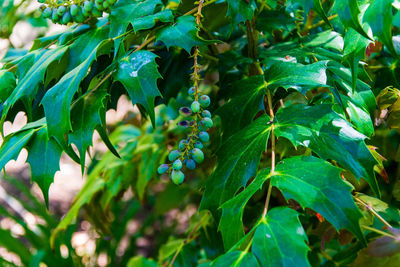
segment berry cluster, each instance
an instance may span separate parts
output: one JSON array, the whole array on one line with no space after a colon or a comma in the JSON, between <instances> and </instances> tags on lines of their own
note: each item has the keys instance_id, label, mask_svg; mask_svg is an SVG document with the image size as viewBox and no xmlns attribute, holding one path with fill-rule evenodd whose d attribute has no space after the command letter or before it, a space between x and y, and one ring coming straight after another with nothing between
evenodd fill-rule
<instances>
[{"instance_id":1,"label":"berry cluster","mask_svg":"<svg viewBox=\"0 0 400 267\"><path fill-rule=\"evenodd\" d=\"M70 22L75 22L80 23L84 22L88 18L93 16L96 17L100 17L103 15L103 11L109 13L110 11L110 7L118 0L71 0L37 0L42 4L40 8L42 11L42 17L51 19L55 23L63 24L67 24Z\"/></svg>"},{"instance_id":2,"label":"berry cluster","mask_svg":"<svg viewBox=\"0 0 400 267\"><path fill-rule=\"evenodd\" d=\"M209 142L209 134L207 133L207 129L213 127L213 122L211 118L211 113L206 109L210 104L210 98L206 95L199 95L195 87L191 87L188 92L194 99L190 107L184 107L180 108L180 114L186 117L192 117L191 121L185 120L182 121L178 124L183 127L192 129L191 133L187 137L187 138L180 141L178 149L174 150L170 152L168 158L171 163L169 164L163 164L159 166L158 171L159 174L169 173L172 180L175 184L181 184L184 180L184 174L181 170L184 164L190 170L195 169L196 165L202 163L204 159L204 155L201 149L204 147L203 143Z\"/></svg>"}]
</instances>

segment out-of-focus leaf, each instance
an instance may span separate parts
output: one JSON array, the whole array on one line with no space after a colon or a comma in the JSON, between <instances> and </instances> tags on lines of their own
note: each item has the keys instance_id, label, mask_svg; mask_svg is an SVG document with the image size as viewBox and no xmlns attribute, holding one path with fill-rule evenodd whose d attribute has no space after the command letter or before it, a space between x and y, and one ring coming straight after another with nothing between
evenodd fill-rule
<instances>
[{"instance_id":1,"label":"out-of-focus leaf","mask_svg":"<svg viewBox=\"0 0 400 267\"><path fill-rule=\"evenodd\" d=\"M156 267L158 266L156 262L150 259L148 259L142 256L135 256L128 261L127 266L128 267Z\"/></svg>"}]
</instances>

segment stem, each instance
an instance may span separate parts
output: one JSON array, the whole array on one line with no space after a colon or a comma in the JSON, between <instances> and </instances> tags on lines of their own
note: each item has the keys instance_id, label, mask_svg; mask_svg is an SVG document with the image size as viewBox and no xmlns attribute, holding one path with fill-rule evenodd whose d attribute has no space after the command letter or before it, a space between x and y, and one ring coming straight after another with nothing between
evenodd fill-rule
<instances>
[{"instance_id":1,"label":"stem","mask_svg":"<svg viewBox=\"0 0 400 267\"><path fill-rule=\"evenodd\" d=\"M270 176L272 176L275 171L275 156L276 158L275 151L275 141L274 126L272 123L271 128L271 167ZM272 186L271 181L269 183L267 195L264 207L262 219L263 218L265 217L267 213L271 195L272 190ZM272 99L270 91L269 91L267 87L267 98L269 111L271 119L271 122L274 118L274 114L273 110Z\"/></svg>"},{"instance_id":2,"label":"stem","mask_svg":"<svg viewBox=\"0 0 400 267\"><path fill-rule=\"evenodd\" d=\"M366 207L367 210L372 214L386 226L389 228L392 228L392 226L383 218L369 205L359 198L358 197L354 197L355 200L359 203Z\"/></svg>"},{"instance_id":3,"label":"stem","mask_svg":"<svg viewBox=\"0 0 400 267\"><path fill-rule=\"evenodd\" d=\"M375 232L384 236L386 236L394 239L397 240L397 238L395 236L385 232L378 229L377 229L367 226L362 225L361 227L368 230Z\"/></svg>"}]
</instances>

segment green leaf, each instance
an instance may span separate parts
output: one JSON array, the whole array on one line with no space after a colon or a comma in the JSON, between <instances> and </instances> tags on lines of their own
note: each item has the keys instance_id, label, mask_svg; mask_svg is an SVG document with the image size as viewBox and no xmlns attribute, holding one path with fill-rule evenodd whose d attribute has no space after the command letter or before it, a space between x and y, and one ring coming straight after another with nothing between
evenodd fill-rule
<instances>
[{"instance_id":1,"label":"green leaf","mask_svg":"<svg viewBox=\"0 0 400 267\"><path fill-rule=\"evenodd\" d=\"M310 89L322 86L326 86L327 77L326 75L327 61L322 61L307 65L303 65L298 63L284 62L278 62L272 65L265 73L265 78L267 82L269 90L275 90L279 87L282 87L286 89L293 88L304 94Z\"/></svg>"},{"instance_id":2,"label":"green leaf","mask_svg":"<svg viewBox=\"0 0 400 267\"><path fill-rule=\"evenodd\" d=\"M377 37L382 43L386 45L391 54L396 57L397 55L396 50L393 44L392 35L392 4L393 0L380 0L378 1L372 1L365 13L364 18L365 21L368 22L373 32L374 37Z\"/></svg>"},{"instance_id":3,"label":"green leaf","mask_svg":"<svg viewBox=\"0 0 400 267\"><path fill-rule=\"evenodd\" d=\"M326 13L323 8L321 0L313 0L314 5L314 9L326 23L328 25L332 28L332 26L328 18L327 17Z\"/></svg>"},{"instance_id":4,"label":"green leaf","mask_svg":"<svg viewBox=\"0 0 400 267\"><path fill-rule=\"evenodd\" d=\"M49 203L48 196L48 192L50 185L54 179L54 175L59 169L59 163L62 151L60 147L56 141L48 137L47 130L46 128L42 128L38 130L34 137L28 146L29 151L27 161L31 167L31 179L38 184L43 194L47 206L48 208Z\"/></svg>"},{"instance_id":5,"label":"green leaf","mask_svg":"<svg viewBox=\"0 0 400 267\"><path fill-rule=\"evenodd\" d=\"M150 259L147 259L140 255L141 256L136 256L130 259L127 264L127 267L156 267L158 266L156 262Z\"/></svg>"},{"instance_id":6,"label":"green leaf","mask_svg":"<svg viewBox=\"0 0 400 267\"><path fill-rule=\"evenodd\" d=\"M264 109L263 100L265 92L265 82L263 76L253 76L243 80L233 83L229 87L229 92L232 96L232 98L215 112L215 114L221 116L221 119L224 131L223 132L224 138L228 137L249 124L254 118L257 112Z\"/></svg>"},{"instance_id":7,"label":"green leaf","mask_svg":"<svg viewBox=\"0 0 400 267\"><path fill-rule=\"evenodd\" d=\"M17 86L10 95L4 103L2 117L3 122L9 110L16 102L22 98L24 98L30 103L35 98L39 85L43 80L48 66L54 61L59 60L67 51L69 47L62 46L52 50L42 50L45 52L40 52L37 54L34 62L21 79L21 76L18 81ZM22 66L27 68L29 66Z\"/></svg>"},{"instance_id":8,"label":"green leaf","mask_svg":"<svg viewBox=\"0 0 400 267\"><path fill-rule=\"evenodd\" d=\"M220 256L216 259L210 264L210 267L223 267L227 266L234 267L256 267L260 266L253 254L248 252L242 251L232 251Z\"/></svg>"},{"instance_id":9,"label":"green leaf","mask_svg":"<svg viewBox=\"0 0 400 267\"><path fill-rule=\"evenodd\" d=\"M115 80L120 81L127 91L133 104L141 104L145 109L149 115L154 126L155 124L154 102L156 97L161 95L157 87L157 80L161 77L157 69L157 65L155 61L156 55L148 51L138 51L120 60L117 72L115 74Z\"/></svg>"},{"instance_id":10,"label":"green leaf","mask_svg":"<svg viewBox=\"0 0 400 267\"><path fill-rule=\"evenodd\" d=\"M341 169L333 166L326 161L310 156L299 156L285 159L277 165L275 171L271 176L271 184L276 187L282 192L286 199L293 199L300 203L301 206L310 208L319 213L325 218L338 230L342 228L346 228L356 235L362 241L364 238L359 225L359 220L362 216L351 196L352 186L342 180L340 176Z\"/></svg>"},{"instance_id":11,"label":"green leaf","mask_svg":"<svg viewBox=\"0 0 400 267\"><path fill-rule=\"evenodd\" d=\"M240 0L241 1L235 0L227 0L228 4L227 16L230 18L232 24L231 28L231 32L238 24L247 20L251 20L255 11L257 7L256 2L255 0L244 1Z\"/></svg>"},{"instance_id":12,"label":"green leaf","mask_svg":"<svg viewBox=\"0 0 400 267\"><path fill-rule=\"evenodd\" d=\"M201 204L201 209L208 209L214 213L220 205L234 196L240 188L245 186L248 180L256 173L262 152L265 151L270 132L270 127L268 127L269 117L264 115L243 129L239 131L226 140L218 151L217 154L218 159L216 168L212 174L208 179L206 183L206 187Z\"/></svg>"},{"instance_id":13,"label":"green leaf","mask_svg":"<svg viewBox=\"0 0 400 267\"><path fill-rule=\"evenodd\" d=\"M211 40L205 40L198 36L198 29L194 17L189 15L185 15L187 16L182 16L177 19L176 23L172 25L162 29L156 33L156 39L163 42L167 48L174 46L182 47L184 49L190 54L191 48L195 46L199 46L216 42Z\"/></svg>"},{"instance_id":14,"label":"green leaf","mask_svg":"<svg viewBox=\"0 0 400 267\"><path fill-rule=\"evenodd\" d=\"M307 237L299 220L297 212L287 207L278 207L268 211L268 212L266 217L262 219L260 223L257 227L253 237L252 251L257 258L261 266L288 266L310 266L307 256L309 249L306 243Z\"/></svg>"},{"instance_id":15,"label":"green leaf","mask_svg":"<svg viewBox=\"0 0 400 267\"><path fill-rule=\"evenodd\" d=\"M242 238L245 236L242 219L245 205L249 200L262 186L267 179L268 175L270 171L268 169L264 169L255 177L254 181L235 197L227 201L221 206L222 210L222 215L219 224L218 229L221 233L223 239L225 250L229 249Z\"/></svg>"},{"instance_id":16,"label":"green leaf","mask_svg":"<svg viewBox=\"0 0 400 267\"><path fill-rule=\"evenodd\" d=\"M104 40L97 44L96 48L91 51L86 60L81 63L62 77L59 82L46 92L41 102L44 108L48 127L48 132L49 136L54 136L64 149L68 146L65 135L69 133L72 129L70 117L70 107L72 99L79 87L82 80L88 75L88 71L92 63L98 56L109 52L111 44L109 40Z\"/></svg>"},{"instance_id":17,"label":"green leaf","mask_svg":"<svg viewBox=\"0 0 400 267\"><path fill-rule=\"evenodd\" d=\"M350 27L357 31L360 34L366 38L371 39L365 31L362 26L360 20L360 16L361 12L357 0L336 0L334 5L333 8L333 12L337 13L345 27L345 28L349 28Z\"/></svg>"},{"instance_id":18,"label":"green leaf","mask_svg":"<svg viewBox=\"0 0 400 267\"><path fill-rule=\"evenodd\" d=\"M336 161L344 167L351 171L357 179L364 178L371 187L375 194L380 195L379 190L373 169L376 162L364 142L365 136L353 129L347 121L332 110L330 104L323 104L316 106L294 105L279 109L274 119L275 131L277 137L284 137L290 140L296 146L301 145L309 148L323 159L331 159Z\"/></svg>"},{"instance_id":19,"label":"green leaf","mask_svg":"<svg viewBox=\"0 0 400 267\"><path fill-rule=\"evenodd\" d=\"M7 99L15 87L16 85L16 78L14 74L5 70L0 70L0 101L3 102Z\"/></svg>"}]
</instances>

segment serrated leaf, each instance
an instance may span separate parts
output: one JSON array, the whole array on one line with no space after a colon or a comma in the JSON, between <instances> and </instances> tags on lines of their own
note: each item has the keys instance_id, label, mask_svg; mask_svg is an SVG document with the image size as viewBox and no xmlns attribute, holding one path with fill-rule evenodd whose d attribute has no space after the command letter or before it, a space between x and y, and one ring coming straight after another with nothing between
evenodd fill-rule
<instances>
[{"instance_id":1,"label":"serrated leaf","mask_svg":"<svg viewBox=\"0 0 400 267\"><path fill-rule=\"evenodd\" d=\"M227 266L234 267L256 267L260 266L253 254L248 252L242 251L232 251L220 256L213 261L210 265L210 267L223 267Z\"/></svg>"},{"instance_id":2,"label":"serrated leaf","mask_svg":"<svg viewBox=\"0 0 400 267\"><path fill-rule=\"evenodd\" d=\"M242 0L227 0L228 4L227 16L231 19L232 23L231 30L232 32L237 25L238 24L247 20L251 20L257 7L255 0L244 1Z\"/></svg>"},{"instance_id":3,"label":"serrated leaf","mask_svg":"<svg viewBox=\"0 0 400 267\"><path fill-rule=\"evenodd\" d=\"M380 195L373 168L376 163L372 155L364 142L365 136L353 129L347 121L332 110L330 104L321 104L316 106L294 105L279 109L274 119L275 131L277 137L284 137L290 140L296 146L301 145L309 148L323 159L331 159L336 161L344 167L351 171L357 179L364 178L371 187L375 194Z\"/></svg>"},{"instance_id":4,"label":"serrated leaf","mask_svg":"<svg viewBox=\"0 0 400 267\"><path fill-rule=\"evenodd\" d=\"M333 12L337 13L345 27L348 28L350 27L357 31L360 34L366 38L371 39L365 31L361 24L360 19L360 14L361 12L357 0L336 0L333 7Z\"/></svg>"},{"instance_id":5,"label":"serrated leaf","mask_svg":"<svg viewBox=\"0 0 400 267\"><path fill-rule=\"evenodd\" d=\"M27 102L31 102L34 98L38 89L39 85L43 80L48 66L54 61L59 60L67 51L69 47L63 46L57 48L53 50L44 50L35 56L33 65L24 74L22 78L20 77L16 87L11 94L4 103L2 117L3 122L10 108L19 100L23 98L27 98Z\"/></svg>"},{"instance_id":6,"label":"serrated leaf","mask_svg":"<svg viewBox=\"0 0 400 267\"><path fill-rule=\"evenodd\" d=\"M206 183L206 188L202 200L200 209L208 209L214 213L220 205L234 196L240 188L245 186L247 182L256 172L260 160L261 154L266 148L270 132L270 127L268 127L269 117L264 115L226 140L218 151L217 154L218 159L216 168L212 174L208 179Z\"/></svg>"},{"instance_id":7,"label":"serrated leaf","mask_svg":"<svg viewBox=\"0 0 400 267\"><path fill-rule=\"evenodd\" d=\"M341 169L333 166L327 162L312 156L299 156L285 159L277 165L275 171L271 176L271 184L279 189L283 194L287 200L293 199L300 203L301 206L310 208L319 213L333 225L338 230L342 228L346 228L356 235L362 241L364 238L359 225L359 220L362 216L352 198L351 192L352 188L349 184L345 183L340 177Z\"/></svg>"},{"instance_id":8,"label":"serrated leaf","mask_svg":"<svg viewBox=\"0 0 400 267\"><path fill-rule=\"evenodd\" d=\"M309 249L306 243L308 240L303 228L299 220L297 212L287 207L278 207L270 210L257 227L253 237L252 251L258 260L261 266L271 267L278 266L310 266L307 256Z\"/></svg>"},{"instance_id":9,"label":"serrated leaf","mask_svg":"<svg viewBox=\"0 0 400 267\"><path fill-rule=\"evenodd\" d=\"M27 161L31 167L31 179L38 184L43 194L47 207L49 206L48 191L50 186L54 179L54 175L59 169L59 163L62 151L60 147L55 140L49 139L46 128L42 128L38 130L34 137L28 146L28 156Z\"/></svg>"},{"instance_id":10,"label":"serrated leaf","mask_svg":"<svg viewBox=\"0 0 400 267\"><path fill-rule=\"evenodd\" d=\"M326 86L327 77L326 74L327 65L328 61L322 61L307 65L303 65L298 63L284 62L278 62L272 65L265 73L265 78L267 82L269 90L275 90L279 87L282 87L286 89L293 88L304 94L310 89L322 86Z\"/></svg>"},{"instance_id":11,"label":"serrated leaf","mask_svg":"<svg viewBox=\"0 0 400 267\"><path fill-rule=\"evenodd\" d=\"M14 74L5 70L0 70L0 101L3 102L7 99L16 85L16 78Z\"/></svg>"},{"instance_id":12,"label":"serrated leaf","mask_svg":"<svg viewBox=\"0 0 400 267\"><path fill-rule=\"evenodd\" d=\"M268 175L270 171L265 169L257 175L252 183L246 187L243 191L233 198L225 202L221 207L222 211L222 215L219 224L218 229L221 233L223 239L225 250L228 250L236 243L245 236L242 219L245 206L249 200L262 186L267 179Z\"/></svg>"},{"instance_id":13,"label":"serrated leaf","mask_svg":"<svg viewBox=\"0 0 400 267\"><path fill-rule=\"evenodd\" d=\"M221 116L222 123L224 131L223 132L224 138L231 136L232 134L248 125L253 119L257 112L264 109L263 100L265 92L265 82L263 76L254 76L234 83L229 86L229 92L232 96L232 98L215 112L215 114Z\"/></svg>"},{"instance_id":14,"label":"serrated leaf","mask_svg":"<svg viewBox=\"0 0 400 267\"><path fill-rule=\"evenodd\" d=\"M372 1L369 6L364 15L364 21L368 22L373 31L373 35L378 38L378 40L382 42L388 49L393 56L397 56L396 50L393 44L392 35L392 4L393 0L380 0L378 1Z\"/></svg>"},{"instance_id":15,"label":"serrated leaf","mask_svg":"<svg viewBox=\"0 0 400 267\"><path fill-rule=\"evenodd\" d=\"M44 96L41 102L44 108L48 127L48 132L49 136L54 136L64 149L68 146L65 135L69 133L72 129L70 117L70 107L72 99L79 87L82 80L88 75L88 71L93 61L100 55L109 52L111 44L109 40L103 40L93 49L86 59L76 67L63 76L58 83L48 90Z\"/></svg>"},{"instance_id":16,"label":"serrated leaf","mask_svg":"<svg viewBox=\"0 0 400 267\"><path fill-rule=\"evenodd\" d=\"M205 40L198 36L198 29L194 17L189 15L185 15L178 18L175 24L164 28L157 32L156 37L157 41L162 41L166 46L168 48L172 46L176 46L181 47L187 51L190 55L191 48L195 46L199 46L216 42L211 40Z\"/></svg>"},{"instance_id":17,"label":"serrated leaf","mask_svg":"<svg viewBox=\"0 0 400 267\"><path fill-rule=\"evenodd\" d=\"M117 72L114 74L115 80L119 81L123 84L129 95L133 104L141 104L145 109L149 115L154 126L155 124L154 102L156 97L161 95L157 87L157 81L161 76L158 71L155 59L157 56L151 52L147 51L138 51L120 60Z\"/></svg>"}]
</instances>

